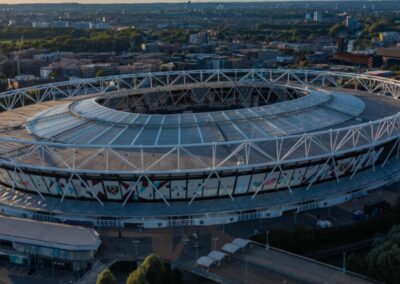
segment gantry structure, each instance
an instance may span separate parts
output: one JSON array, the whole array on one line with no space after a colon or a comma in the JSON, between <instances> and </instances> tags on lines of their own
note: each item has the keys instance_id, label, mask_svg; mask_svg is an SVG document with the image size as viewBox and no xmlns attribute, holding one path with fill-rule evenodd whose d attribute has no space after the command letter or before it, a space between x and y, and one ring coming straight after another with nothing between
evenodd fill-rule
<instances>
[{"instance_id":1,"label":"gantry structure","mask_svg":"<svg viewBox=\"0 0 400 284\"><path fill-rule=\"evenodd\" d=\"M303 210L340 203L380 186L397 181L396 169L399 152L399 135L400 83L394 80L358 74L325 71L264 69L235 69L158 72L76 80L13 90L0 94L1 123L0 136L0 176L3 210L27 212L32 216L43 210L51 215L83 217L101 223L101 218L115 219L117 224L150 222L154 226L169 226L178 222L171 220L189 220L189 224L232 222L244 217L265 218L281 214L286 210ZM88 213L82 208L76 211L80 204L88 205ZM361 181L370 185L363 188ZM366 176L374 180L362 180Z\"/></svg>"}]
</instances>

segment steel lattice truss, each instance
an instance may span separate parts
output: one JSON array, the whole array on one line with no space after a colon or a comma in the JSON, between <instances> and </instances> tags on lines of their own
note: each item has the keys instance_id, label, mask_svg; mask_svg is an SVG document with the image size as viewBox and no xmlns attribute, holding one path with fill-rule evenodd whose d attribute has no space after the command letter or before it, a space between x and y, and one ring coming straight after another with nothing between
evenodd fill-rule
<instances>
[{"instance_id":1,"label":"steel lattice truss","mask_svg":"<svg viewBox=\"0 0 400 284\"><path fill-rule=\"evenodd\" d=\"M158 191L149 176L159 174L208 173L202 187L211 178L219 178L220 172L270 167L273 171L282 171L285 165L312 160L324 160L336 168L336 157L350 153L363 151L372 152L379 146L394 141L393 146L382 167L393 153L399 154L400 113L377 120L346 127L280 137L260 138L223 142L147 146L129 146L66 144L47 141L39 141L0 137L0 161L3 166L14 169L15 173L27 170L57 172L70 175L70 181L74 178L86 183L81 176L87 174L98 174L133 175L137 176L137 181L146 180ZM193 85L197 87L209 84L225 84L235 88L236 84L257 87L257 84L288 86L305 90L310 87L330 87L360 90L379 96L389 96L397 100L400 95L400 85L397 81L357 74L299 70L281 70L258 69L254 70L219 70L183 71L137 74L71 81L27 88L7 92L0 94L0 110L9 111L19 107L51 100L58 100L80 96L97 94L105 98L133 93L141 89L157 89L167 93L169 89L176 89L183 85ZM357 165L352 175L358 171ZM197 198L194 195L190 202ZM310 188L314 181L310 181ZM129 199L129 194L124 203ZM44 198L38 190L40 196Z\"/></svg>"}]
</instances>

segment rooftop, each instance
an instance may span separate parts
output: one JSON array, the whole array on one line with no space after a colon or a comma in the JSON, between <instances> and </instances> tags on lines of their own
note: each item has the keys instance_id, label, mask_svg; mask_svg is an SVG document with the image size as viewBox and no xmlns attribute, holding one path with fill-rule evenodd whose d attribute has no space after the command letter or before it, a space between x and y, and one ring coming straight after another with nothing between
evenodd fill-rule
<instances>
[{"instance_id":1,"label":"rooftop","mask_svg":"<svg viewBox=\"0 0 400 284\"><path fill-rule=\"evenodd\" d=\"M287 101L268 104L206 112L185 111L181 113L143 113L101 105L98 101L102 98L96 94L29 105L6 112L0 113L0 123L2 138L6 142L2 144L2 153L8 155L19 153L23 163L54 168L65 168L66 164L96 173L105 169L109 172L136 172L142 169L149 173L166 174L166 171L186 170L193 172L203 171L215 166L226 169L240 166L257 165L272 165L278 160L288 162L305 158L304 147L298 147L284 156L276 151L277 138L281 137L282 149L289 150L306 133L311 133L319 139L313 141L316 146L311 147L307 157L320 156L329 153L331 135L330 128L335 131L336 140L345 139L348 128L398 114L400 107L399 101L387 96L377 96L366 92L349 89L311 87L306 90L308 94ZM234 149L249 140L256 150L249 153L248 162L243 163L245 154L239 149L234 156L227 158ZM145 93L155 89L149 88L128 90L106 95L110 99L129 98L131 92ZM30 143L45 143L53 148L48 150L50 155L39 154L40 147L30 153L26 152ZM354 144L342 143L336 151L354 151ZM356 147L367 145L370 141L367 134L359 137ZM112 148L115 153L107 154L98 150ZM177 147L186 149L178 152ZM21 143L15 139L25 139Z\"/></svg>"},{"instance_id":2,"label":"rooftop","mask_svg":"<svg viewBox=\"0 0 400 284\"><path fill-rule=\"evenodd\" d=\"M95 98L79 101L42 112L35 116L28 124L29 131L39 137L64 143L91 144L128 145L159 145L194 144L274 137L306 132L333 126L342 122L349 120L358 115L364 110L364 102L356 97L337 93L333 94L325 94L314 90L309 95L290 101L255 107L220 111L174 114L143 114L120 111L100 105Z\"/></svg>"},{"instance_id":3,"label":"rooftop","mask_svg":"<svg viewBox=\"0 0 400 284\"><path fill-rule=\"evenodd\" d=\"M97 250L101 242L96 231L93 229L54 223L40 222L32 220L1 216L0 214L0 239L26 244L49 247L75 251Z\"/></svg>"}]
</instances>

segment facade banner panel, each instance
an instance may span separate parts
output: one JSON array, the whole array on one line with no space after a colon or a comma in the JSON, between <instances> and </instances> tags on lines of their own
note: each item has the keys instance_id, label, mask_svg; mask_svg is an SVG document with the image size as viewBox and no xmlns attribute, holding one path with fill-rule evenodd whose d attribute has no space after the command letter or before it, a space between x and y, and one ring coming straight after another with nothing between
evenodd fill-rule
<instances>
[{"instance_id":1,"label":"facade banner panel","mask_svg":"<svg viewBox=\"0 0 400 284\"><path fill-rule=\"evenodd\" d=\"M294 170L292 177L290 181L290 186L293 187L301 185L304 178L304 176L307 170L307 167L302 167Z\"/></svg>"},{"instance_id":2,"label":"facade banner panel","mask_svg":"<svg viewBox=\"0 0 400 284\"><path fill-rule=\"evenodd\" d=\"M7 171L8 170L2 169L0 169L0 176L1 182L10 186L12 185L12 180L11 180L9 175Z\"/></svg>"},{"instance_id":3,"label":"facade banner panel","mask_svg":"<svg viewBox=\"0 0 400 284\"><path fill-rule=\"evenodd\" d=\"M43 176L35 175L30 175L33 182L39 192L44 193L49 193L49 192L45 183L42 177Z\"/></svg>"},{"instance_id":4,"label":"facade banner panel","mask_svg":"<svg viewBox=\"0 0 400 284\"><path fill-rule=\"evenodd\" d=\"M249 187L249 192L253 192L253 193L261 190L263 185L263 183L265 179L266 174L264 173L261 173L257 174L253 174L251 181L251 183Z\"/></svg>"},{"instance_id":5,"label":"facade banner panel","mask_svg":"<svg viewBox=\"0 0 400 284\"><path fill-rule=\"evenodd\" d=\"M186 188L187 182L186 180L172 180L171 183L171 198L174 199L184 199L186 198L187 190L187 186Z\"/></svg>"},{"instance_id":6,"label":"facade banner panel","mask_svg":"<svg viewBox=\"0 0 400 284\"><path fill-rule=\"evenodd\" d=\"M35 191L33 183L29 175L17 171L15 175L15 184L17 188L19 188L30 191Z\"/></svg>"},{"instance_id":7,"label":"facade banner panel","mask_svg":"<svg viewBox=\"0 0 400 284\"><path fill-rule=\"evenodd\" d=\"M302 184L307 184L312 183L319 171L320 165L312 165L314 166L309 166L307 169L303 179Z\"/></svg>"},{"instance_id":8,"label":"facade banner panel","mask_svg":"<svg viewBox=\"0 0 400 284\"><path fill-rule=\"evenodd\" d=\"M203 191L203 197L214 197L218 195L219 183L219 179L217 178L211 178L205 183Z\"/></svg>"},{"instance_id":9,"label":"facade banner panel","mask_svg":"<svg viewBox=\"0 0 400 284\"><path fill-rule=\"evenodd\" d=\"M105 200L106 198L106 194L104 189L102 180L98 179L92 179L88 181L87 184L89 188L85 191L93 197L91 198L95 198L95 196L101 200Z\"/></svg>"},{"instance_id":10,"label":"facade banner panel","mask_svg":"<svg viewBox=\"0 0 400 284\"><path fill-rule=\"evenodd\" d=\"M280 175L280 172L278 171L273 171L275 172L270 173L272 172L267 173L266 177L263 182L263 186L262 191L276 190L275 189Z\"/></svg>"},{"instance_id":11,"label":"facade banner panel","mask_svg":"<svg viewBox=\"0 0 400 284\"><path fill-rule=\"evenodd\" d=\"M337 169L339 176L344 176L349 175L354 167L356 160L356 158L354 157L350 157L348 158L342 159L337 162Z\"/></svg>"},{"instance_id":12,"label":"facade banner panel","mask_svg":"<svg viewBox=\"0 0 400 284\"><path fill-rule=\"evenodd\" d=\"M230 195L227 193L233 194L234 190L235 183L236 181L236 177L222 177L220 181L220 185L219 196L225 196Z\"/></svg>"},{"instance_id":13,"label":"facade banner panel","mask_svg":"<svg viewBox=\"0 0 400 284\"><path fill-rule=\"evenodd\" d=\"M132 190L133 190L131 194L130 195L130 200L133 201L138 200L138 198L137 187L133 188L131 188L135 185L135 181L122 181L118 184L120 184L120 189L122 197L122 200L125 200L130 192Z\"/></svg>"},{"instance_id":14,"label":"facade banner panel","mask_svg":"<svg viewBox=\"0 0 400 284\"><path fill-rule=\"evenodd\" d=\"M189 179L188 182L188 198L191 199L196 193L197 198L203 197L202 196L203 184L204 180L202 179Z\"/></svg>"},{"instance_id":15,"label":"facade banner panel","mask_svg":"<svg viewBox=\"0 0 400 284\"><path fill-rule=\"evenodd\" d=\"M121 200L122 198L121 192L120 191L119 182L117 181L104 181L103 183L105 192L106 192L107 199L112 200Z\"/></svg>"},{"instance_id":16,"label":"facade banner panel","mask_svg":"<svg viewBox=\"0 0 400 284\"><path fill-rule=\"evenodd\" d=\"M235 194L244 194L248 192L251 175L246 175L244 176L238 176L235 190Z\"/></svg>"},{"instance_id":17,"label":"facade banner panel","mask_svg":"<svg viewBox=\"0 0 400 284\"><path fill-rule=\"evenodd\" d=\"M68 183L69 179L65 178L60 178L56 180L58 181L57 182L62 191L66 197L77 197L77 195L75 191L75 189L72 182Z\"/></svg>"},{"instance_id":18,"label":"facade banner panel","mask_svg":"<svg viewBox=\"0 0 400 284\"><path fill-rule=\"evenodd\" d=\"M150 185L146 179L142 178L140 182L137 184L139 199L149 200L153 200L154 198L154 190L152 186Z\"/></svg>"},{"instance_id":19,"label":"facade banner panel","mask_svg":"<svg viewBox=\"0 0 400 284\"><path fill-rule=\"evenodd\" d=\"M170 198L170 182L167 180L163 180L161 181L152 181L154 186L157 188L158 192L155 191L154 193L155 195L155 199L160 200L162 199L162 197L167 200L171 199Z\"/></svg>"},{"instance_id":20,"label":"facade banner panel","mask_svg":"<svg viewBox=\"0 0 400 284\"><path fill-rule=\"evenodd\" d=\"M59 195L61 196L63 195L63 191L59 184L58 183L55 177L51 177L45 176L43 178L51 194L55 195Z\"/></svg>"},{"instance_id":21,"label":"facade banner panel","mask_svg":"<svg viewBox=\"0 0 400 284\"><path fill-rule=\"evenodd\" d=\"M283 170L280 175L277 184L276 189L287 188L291 180L294 170L290 169L291 170Z\"/></svg>"}]
</instances>

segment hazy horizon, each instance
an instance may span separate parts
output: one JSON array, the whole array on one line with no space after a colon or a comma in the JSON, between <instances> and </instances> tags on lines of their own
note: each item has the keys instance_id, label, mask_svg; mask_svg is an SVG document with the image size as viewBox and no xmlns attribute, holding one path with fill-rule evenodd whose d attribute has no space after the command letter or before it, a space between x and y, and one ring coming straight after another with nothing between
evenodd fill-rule
<instances>
[{"instance_id":1,"label":"hazy horizon","mask_svg":"<svg viewBox=\"0 0 400 284\"><path fill-rule=\"evenodd\" d=\"M162 3L160 2L167 3L177 3L181 2L184 3L189 1L187 0L114 0L116 1L110 0L0 0L0 4L36 4L59 3L57 4L64 3L70 3L93 4L113 4L122 3L126 4L133 3L131 4L138 3ZM294 1L292 0L200 0L191 2L215 2L217 3L222 2L275 2Z\"/></svg>"},{"instance_id":2,"label":"hazy horizon","mask_svg":"<svg viewBox=\"0 0 400 284\"><path fill-rule=\"evenodd\" d=\"M54 0L0 0L0 4L44 4L53 3L57 4L64 3L70 3L93 4L117 4L121 3L125 4L146 3L180 3L178 2L184 3L189 0L113 0ZM227 2L276 2L299 1L316 1L314 2L322 1L320 2L327 1L331 0L202 0L194 1L192 0L193 3L216 2L214 3ZM345 1L343 0L336 0L339 1Z\"/></svg>"}]
</instances>

